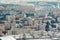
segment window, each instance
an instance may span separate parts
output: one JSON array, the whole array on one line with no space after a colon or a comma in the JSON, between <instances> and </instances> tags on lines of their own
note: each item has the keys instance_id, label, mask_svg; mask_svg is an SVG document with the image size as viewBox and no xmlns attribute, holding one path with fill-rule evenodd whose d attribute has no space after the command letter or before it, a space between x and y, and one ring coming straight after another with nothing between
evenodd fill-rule
<instances>
[{"instance_id":1,"label":"window","mask_svg":"<svg viewBox=\"0 0 60 40\"><path fill-rule=\"evenodd\" d=\"M19 20L19 18L15 18L15 20Z\"/></svg>"},{"instance_id":2,"label":"window","mask_svg":"<svg viewBox=\"0 0 60 40\"><path fill-rule=\"evenodd\" d=\"M16 33L16 31L12 31L12 34L15 35Z\"/></svg>"},{"instance_id":3,"label":"window","mask_svg":"<svg viewBox=\"0 0 60 40\"><path fill-rule=\"evenodd\" d=\"M22 14L22 11L19 10L15 11L19 14Z\"/></svg>"},{"instance_id":4,"label":"window","mask_svg":"<svg viewBox=\"0 0 60 40\"><path fill-rule=\"evenodd\" d=\"M34 13L28 13L27 12L26 17L29 17L34 16Z\"/></svg>"}]
</instances>

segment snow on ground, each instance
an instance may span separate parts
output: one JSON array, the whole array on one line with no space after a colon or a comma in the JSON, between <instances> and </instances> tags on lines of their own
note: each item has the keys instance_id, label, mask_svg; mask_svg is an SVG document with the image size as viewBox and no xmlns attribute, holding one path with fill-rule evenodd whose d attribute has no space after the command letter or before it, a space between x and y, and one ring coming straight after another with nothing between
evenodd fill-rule
<instances>
[{"instance_id":1,"label":"snow on ground","mask_svg":"<svg viewBox=\"0 0 60 40\"><path fill-rule=\"evenodd\" d=\"M3 36L5 37L0 37L1 40L17 40L15 39L11 36Z\"/></svg>"}]
</instances>

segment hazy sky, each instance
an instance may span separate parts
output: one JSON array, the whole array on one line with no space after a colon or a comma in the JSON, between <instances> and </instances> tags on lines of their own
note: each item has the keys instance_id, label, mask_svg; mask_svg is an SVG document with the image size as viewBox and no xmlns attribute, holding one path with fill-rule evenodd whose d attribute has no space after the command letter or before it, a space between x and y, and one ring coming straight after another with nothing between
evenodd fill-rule
<instances>
[{"instance_id":1,"label":"hazy sky","mask_svg":"<svg viewBox=\"0 0 60 40\"><path fill-rule=\"evenodd\" d=\"M60 0L0 0L0 3L18 3L22 2L25 3L23 2L34 1L45 1L56 2L60 2Z\"/></svg>"}]
</instances>

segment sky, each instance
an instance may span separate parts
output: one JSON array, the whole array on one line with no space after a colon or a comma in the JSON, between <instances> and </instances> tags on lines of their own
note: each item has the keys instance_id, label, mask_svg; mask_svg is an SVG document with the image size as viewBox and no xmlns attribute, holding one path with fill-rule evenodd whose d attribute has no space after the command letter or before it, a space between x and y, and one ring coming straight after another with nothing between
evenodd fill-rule
<instances>
[{"instance_id":1,"label":"sky","mask_svg":"<svg viewBox=\"0 0 60 40\"><path fill-rule=\"evenodd\" d=\"M0 0L0 3L12 4L15 3L13 4L18 4L22 2L22 3L27 2L29 2L36 1L34 2L39 1L44 1L55 2L60 2L60 0Z\"/></svg>"}]
</instances>

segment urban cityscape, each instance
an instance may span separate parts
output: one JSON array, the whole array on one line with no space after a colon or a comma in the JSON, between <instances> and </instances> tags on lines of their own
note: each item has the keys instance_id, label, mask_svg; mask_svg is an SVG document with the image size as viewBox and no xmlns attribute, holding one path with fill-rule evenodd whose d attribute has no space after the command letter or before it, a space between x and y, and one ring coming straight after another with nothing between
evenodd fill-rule
<instances>
[{"instance_id":1,"label":"urban cityscape","mask_svg":"<svg viewBox=\"0 0 60 40\"><path fill-rule=\"evenodd\" d=\"M27 2L27 3L13 4L0 4L0 36L5 36L3 37L7 36L11 36L17 40L32 40L37 39L42 40L40 39L44 40L43 39L49 40L47 39L52 40L56 40L54 39L59 40L60 40L60 3L58 2Z\"/></svg>"}]
</instances>

